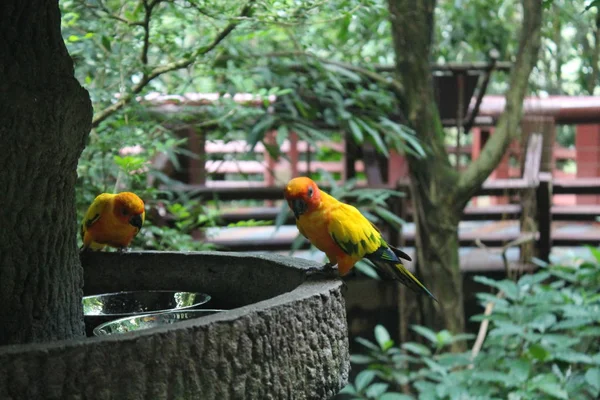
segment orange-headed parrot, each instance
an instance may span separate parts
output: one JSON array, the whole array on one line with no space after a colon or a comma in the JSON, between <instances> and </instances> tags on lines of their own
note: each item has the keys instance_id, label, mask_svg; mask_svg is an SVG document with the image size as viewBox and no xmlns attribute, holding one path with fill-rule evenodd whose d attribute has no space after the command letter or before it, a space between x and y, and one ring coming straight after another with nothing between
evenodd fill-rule
<instances>
[{"instance_id":1,"label":"orange-headed parrot","mask_svg":"<svg viewBox=\"0 0 600 400\"><path fill-rule=\"evenodd\" d=\"M107 246L116 247L121 251L128 247L141 228L145 219L145 213L144 202L135 194L128 191L116 194L103 193L97 196L88 209L83 220L81 228L81 235L83 242L82 250L100 250Z\"/></svg>"},{"instance_id":2,"label":"orange-headed parrot","mask_svg":"<svg viewBox=\"0 0 600 400\"><path fill-rule=\"evenodd\" d=\"M284 189L284 196L295 216L297 226L301 234L305 237L316 247L327 255L329 262L325 267L332 267L337 264L341 276L346 275L356 262L364 258L369 259L384 276L399 281L417 293L422 292L435 299L429 290L409 271L403 265L400 258L410 261L410 257L402 251L387 244L376 227L354 207L339 201L330 195L320 190L315 182L306 177L299 177L291 180Z\"/></svg>"}]
</instances>

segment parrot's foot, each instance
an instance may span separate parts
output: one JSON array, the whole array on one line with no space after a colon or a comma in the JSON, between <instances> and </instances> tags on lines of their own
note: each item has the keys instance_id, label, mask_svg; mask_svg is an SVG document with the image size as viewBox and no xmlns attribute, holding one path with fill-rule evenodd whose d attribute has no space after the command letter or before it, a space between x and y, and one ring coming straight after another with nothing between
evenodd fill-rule
<instances>
[{"instance_id":1,"label":"parrot's foot","mask_svg":"<svg viewBox=\"0 0 600 400\"><path fill-rule=\"evenodd\" d=\"M338 272L336 267L335 269L335 264L329 262L319 268L315 271L314 272L315 275L321 275L330 278L336 278L340 277Z\"/></svg>"},{"instance_id":2,"label":"parrot's foot","mask_svg":"<svg viewBox=\"0 0 600 400\"><path fill-rule=\"evenodd\" d=\"M124 254L128 252L129 252L129 248L125 247L121 247L117 249L117 252L120 254Z\"/></svg>"},{"instance_id":3,"label":"parrot's foot","mask_svg":"<svg viewBox=\"0 0 600 400\"><path fill-rule=\"evenodd\" d=\"M324 271L326 271L334 270L336 264L329 262L325 264L321 267Z\"/></svg>"}]
</instances>

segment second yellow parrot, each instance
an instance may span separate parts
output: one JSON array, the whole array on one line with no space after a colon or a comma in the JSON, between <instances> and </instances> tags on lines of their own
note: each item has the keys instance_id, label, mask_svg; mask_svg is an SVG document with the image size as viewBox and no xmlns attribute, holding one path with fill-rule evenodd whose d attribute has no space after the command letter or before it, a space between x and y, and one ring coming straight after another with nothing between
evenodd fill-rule
<instances>
[{"instance_id":1,"label":"second yellow parrot","mask_svg":"<svg viewBox=\"0 0 600 400\"><path fill-rule=\"evenodd\" d=\"M300 232L304 236L316 247L327 255L329 262L326 266L331 267L337 264L340 275L346 275L356 262L364 258L369 259L384 276L399 281L414 291L426 294L435 300L434 296L413 274L404 267L400 259L411 260L404 252L387 244L376 227L354 207L339 201L330 195L320 190L315 182L306 177L298 177L291 180L284 189L284 196L296 218L296 224Z\"/></svg>"},{"instance_id":2,"label":"second yellow parrot","mask_svg":"<svg viewBox=\"0 0 600 400\"><path fill-rule=\"evenodd\" d=\"M134 237L139 233L145 219L145 213L144 202L135 194L128 191L116 194L103 193L97 196L88 209L83 220L81 228L81 235L83 242L82 250L101 250L107 245L122 250L129 246Z\"/></svg>"}]
</instances>

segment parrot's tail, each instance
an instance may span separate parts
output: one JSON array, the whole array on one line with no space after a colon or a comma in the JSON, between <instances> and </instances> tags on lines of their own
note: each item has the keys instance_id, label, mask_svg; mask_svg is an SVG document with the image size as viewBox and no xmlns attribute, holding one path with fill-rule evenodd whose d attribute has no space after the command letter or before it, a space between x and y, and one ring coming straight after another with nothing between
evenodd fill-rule
<instances>
[{"instance_id":1,"label":"parrot's tail","mask_svg":"<svg viewBox=\"0 0 600 400\"><path fill-rule=\"evenodd\" d=\"M399 281L410 289L417 293L422 293L427 295L437 302L437 300L433 294L408 270L400 263L394 263L382 261L373 261L378 270L388 277Z\"/></svg>"}]
</instances>

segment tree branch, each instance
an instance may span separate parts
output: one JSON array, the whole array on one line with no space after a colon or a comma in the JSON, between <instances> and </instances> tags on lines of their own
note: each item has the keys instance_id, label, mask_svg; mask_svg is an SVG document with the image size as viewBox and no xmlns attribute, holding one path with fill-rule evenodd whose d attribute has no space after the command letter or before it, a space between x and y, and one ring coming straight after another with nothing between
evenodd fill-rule
<instances>
[{"instance_id":1,"label":"tree branch","mask_svg":"<svg viewBox=\"0 0 600 400\"><path fill-rule=\"evenodd\" d=\"M148 53L150 42L149 38L150 36L150 23L152 11L154 3L148 3L148 0L142 0L144 11L144 18L142 28L143 26L144 31L143 46L141 54L141 61L144 65L148 65Z\"/></svg>"},{"instance_id":2,"label":"tree branch","mask_svg":"<svg viewBox=\"0 0 600 400\"><path fill-rule=\"evenodd\" d=\"M512 139L516 137L523 109L523 100L528 88L528 83L530 74L537 61L541 38L542 0L522 0L524 15L519 43L519 48L514 67L511 72L509 89L506 94L506 104L504 112L499 119L494 133L487 142L477 160L473 161L459 178L457 198L463 205L470 199L500 162Z\"/></svg>"},{"instance_id":3,"label":"tree branch","mask_svg":"<svg viewBox=\"0 0 600 400\"><path fill-rule=\"evenodd\" d=\"M149 84L154 79L163 74L173 71L188 67L199 57L210 52L222 42L239 24L240 20L234 20L227 25L213 40L209 45L197 48L190 56L181 60L153 68L149 73L144 72L141 80L132 87L131 91L121 96L119 100L96 114L93 119L92 124L93 128L97 127L100 123L127 104ZM243 8L239 17L246 17L250 15L253 5L256 0L249 0Z\"/></svg>"},{"instance_id":4,"label":"tree branch","mask_svg":"<svg viewBox=\"0 0 600 400\"><path fill-rule=\"evenodd\" d=\"M91 4L86 3L84 7L94 10L98 10L106 14L107 17L123 23L129 26L143 26L143 23L139 21L132 21L115 14L112 14L110 10L102 3L104 2L99 2L100 6L96 6ZM100 19L103 17L94 11L94 14Z\"/></svg>"}]
</instances>

